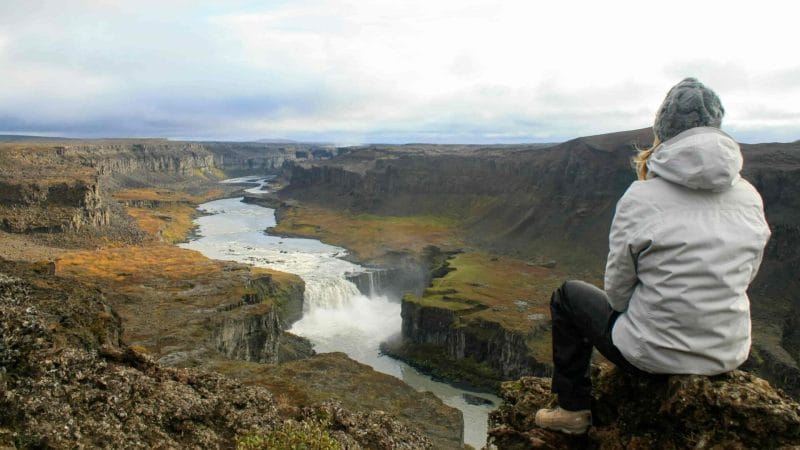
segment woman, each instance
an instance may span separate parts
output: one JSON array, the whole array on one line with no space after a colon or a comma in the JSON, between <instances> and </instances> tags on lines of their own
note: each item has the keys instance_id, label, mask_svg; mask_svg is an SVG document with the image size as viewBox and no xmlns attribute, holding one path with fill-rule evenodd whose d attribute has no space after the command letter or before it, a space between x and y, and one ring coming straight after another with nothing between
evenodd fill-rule
<instances>
[{"instance_id":1,"label":"woman","mask_svg":"<svg viewBox=\"0 0 800 450\"><path fill-rule=\"evenodd\" d=\"M737 142L719 129L725 111L715 93L693 78L686 78L669 91L654 122L655 145L634 158L638 176L617 204L609 238L610 247L605 274L605 291L577 280L564 283L551 297L554 371L552 389L558 396L559 408L538 410L534 421L541 427L577 434L584 433L591 424L589 367L593 347L622 369L644 374L690 374L713 375L736 369L748 356L751 339L747 287L756 275L770 231L764 217L762 201L754 187L739 176L743 159Z\"/></svg>"}]
</instances>

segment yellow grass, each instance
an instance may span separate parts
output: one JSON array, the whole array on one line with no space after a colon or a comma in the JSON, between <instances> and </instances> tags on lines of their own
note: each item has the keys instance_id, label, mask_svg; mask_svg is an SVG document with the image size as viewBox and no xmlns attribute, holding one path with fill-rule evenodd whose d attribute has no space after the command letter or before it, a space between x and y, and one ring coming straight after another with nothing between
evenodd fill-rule
<instances>
[{"instance_id":1,"label":"yellow grass","mask_svg":"<svg viewBox=\"0 0 800 450\"><path fill-rule=\"evenodd\" d=\"M239 264L208 259L200 253L162 243L140 246L112 247L94 251L69 252L56 259L56 274L60 277L77 279L96 286L105 292L109 302L124 321L124 338L126 342L146 348L148 353L159 354L178 349L191 350L204 343L213 329L209 321L217 317L216 308L222 305L236 304L247 294L254 293L249 281L268 274L278 285L278 291L289 288L290 284L302 284L301 280L293 275ZM227 317L234 318L241 314L262 314L272 308L275 298L268 296L261 304L227 312Z\"/></svg>"},{"instance_id":2,"label":"yellow grass","mask_svg":"<svg viewBox=\"0 0 800 450\"><path fill-rule=\"evenodd\" d=\"M189 280L193 278L202 278L221 271L224 263L206 258L201 253L165 244L156 244L145 246L112 247L98 250L66 253L56 260L56 270L59 275L77 276L81 278L117 282L123 282L127 284L144 283L153 279L175 281Z\"/></svg>"},{"instance_id":3,"label":"yellow grass","mask_svg":"<svg viewBox=\"0 0 800 450\"><path fill-rule=\"evenodd\" d=\"M365 261L378 258L392 251L404 251L419 253L426 245L436 245L445 249L457 248L463 245L458 222L451 218L432 216L384 216L350 213L303 205L287 209L273 232L317 238L326 242L344 247L354 252L356 256Z\"/></svg>"},{"instance_id":4,"label":"yellow grass","mask_svg":"<svg viewBox=\"0 0 800 450\"><path fill-rule=\"evenodd\" d=\"M120 191L113 194L114 198L120 201L145 200L167 202L185 202L197 204L205 202L223 195L224 191L221 189L210 189L205 193L201 195L192 195L187 193L174 191L169 189L147 188L140 188L136 189L129 189Z\"/></svg>"},{"instance_id":5,"label":"yellow grass","mask_svg":"<svg viewBox=\"0 0 800 450\"><path fill-rule=\"evenodd\" d=\"M151 208L139 208L131 207L127 208L128 214L134 218L139 228L155 239L170 243L183 242L194 227L193 219L196 215L195 205L219 197L225 192L221 189L211 189L201 195L193 195L168 189L146 188L124 190L114 194L114 198L120 201L152 201L157 205Z\"/></svg>"},{"instance_id":6,"label":"yellow grass","mask_svg":"<svg viewBox=\"0 0 800 450\"><path fill-rule=\"evenodd\" d=\"M68 252L56 259L56 271L59 275L79 277L88 280L97 280L131 285L169 282L190 283L223 273L223 269L232 263L209 259L199 252L165 244L154 244L142 246L128 246L112 247L96 250ZM249 267L248 271L255 276L268 274L279 282L299 282L299 278L294 275L262 268Z\"/></svg>"},{"instance_id":7,"label":"yellow grass","mask_svg":"<svg viewBox=\"0 0 800 450\"><path fill-rule=\"evenodd\" d=\"M140 229L157 239L170 243L185 241L189 233L195 227L193 220L196 214L196 210L193 206L185 205L172 205L149 209L143 208L128 208L127 211L130 216L134 218Z\"/></svg>"}]
</instances>

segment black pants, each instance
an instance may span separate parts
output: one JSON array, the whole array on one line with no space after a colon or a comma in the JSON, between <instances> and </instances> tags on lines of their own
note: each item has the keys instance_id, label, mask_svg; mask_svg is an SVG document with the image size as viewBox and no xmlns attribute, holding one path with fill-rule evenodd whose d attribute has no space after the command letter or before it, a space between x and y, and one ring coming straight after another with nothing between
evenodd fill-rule
<instances>
[{"instance_id":1,"label":"black pants","mask_svg":"<svg viewBox=\"0 0 800 450\"><path fill-rule=\"evenodd\" d=\"M613 310L608 303L606 294L603 290L582 281L567 281L552 294L551 301L553 355L554 368L552 391L558 395L559 405L564 409L572 411L590 409L591 399L591 380L589 374L593 346L606 358L622 369L644 375L650 375L629 363L612 342L611 331L619 313Z\"/></svg>"}]
</instances>

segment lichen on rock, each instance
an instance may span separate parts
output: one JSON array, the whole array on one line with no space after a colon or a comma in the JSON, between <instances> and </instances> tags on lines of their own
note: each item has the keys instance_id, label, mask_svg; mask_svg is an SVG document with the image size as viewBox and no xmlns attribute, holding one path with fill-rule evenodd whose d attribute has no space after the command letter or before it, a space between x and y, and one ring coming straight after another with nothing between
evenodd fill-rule
<instances>
[{"instance_id":1,"label":"lichen on rock","mask_svg":"<svg viewBox=\"0 0 800 450\"><path fill-rule=\"evenodd\" d=\"M633 449L787 448L800 445L800 405L762 379L743 371L735 371L716 376L678 375L649 378L638 377L608 366L595 366L593 370L594 393L593 406L593 426L585 436L572 436L539 428L534 425L534 415L539 408L555 406L555 397L550 393L550 378L525 377L502 385L504 403L490 417L489 444L501 449L566 448Z\"/></svg>"}]
</instances>

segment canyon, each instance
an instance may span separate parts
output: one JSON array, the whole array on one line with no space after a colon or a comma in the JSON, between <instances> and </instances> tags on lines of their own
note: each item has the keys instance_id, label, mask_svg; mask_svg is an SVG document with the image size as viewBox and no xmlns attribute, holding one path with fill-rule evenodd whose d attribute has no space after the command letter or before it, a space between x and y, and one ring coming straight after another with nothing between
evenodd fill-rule
<instances>
[{"instance_id":1,"label":"canyon","mask_svg":"<svg viewBox=\"0 0 800 450\"><path fill-rule=\"evenodd\" d=\"M628 162L636 148L649 146L653 131L644 129L575 139L561 144L488 146L382 145L336 148L308 144L186 143L158 140L18 142L0 144L0 240L5 260L46 260L41 269L22 269L9 262L4 271L24 274L20 277L72 280L102 294L103 311L119 323L108 361L121 364L152 358L148 364L221 374L272 393L277 399L278 421L300 420L309 408L344 408L339 416L383 410L410 429L422 430L419 437L393 437L390 423L371 417L384 444L395 438L415 443L412 447L458 448L460 421L451 409L338 353L314 355L309 342L286 331L302 314L304 283L296 277L232 262L213 261L172 245L189 236L195 204L232 195L240 187L216 183L225 176L274 174L279 191L246 199L275 208L278 222L271 232L279 235L310 237L351 250L347 258L372 268L386 288L401 294L402 335L383 343L381 350L418 368L455 383L510 395L506 380L550 374L549 293L565 279L578 278L601 285L608 230L616 201L635 177ZM794 396L800 396L800 339L796 293L800 287L800 199L800 143L742 145L745 162L743 175L760 190L773 233L761 271L750 289L754 338L751 356L744 367ZM374 280L361 274L352 279L363 292L374 289ZM503 440L504 419L498 415L492 437ZM379 441L359 441L357 426L346 433L366 447ZM397 407L402 397L414 397L413 406ZM315 418L309 425L339 429ZM341 398L342 390L360 391L351 398ZM334 407L324 402L333 399L342 403Z\"/></svg>"}]
</instances>

